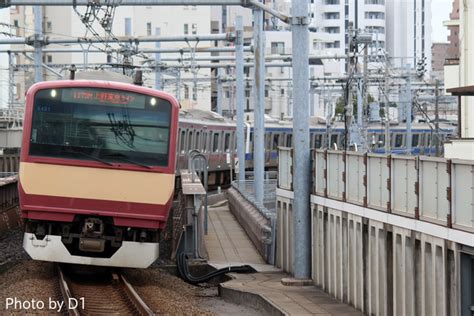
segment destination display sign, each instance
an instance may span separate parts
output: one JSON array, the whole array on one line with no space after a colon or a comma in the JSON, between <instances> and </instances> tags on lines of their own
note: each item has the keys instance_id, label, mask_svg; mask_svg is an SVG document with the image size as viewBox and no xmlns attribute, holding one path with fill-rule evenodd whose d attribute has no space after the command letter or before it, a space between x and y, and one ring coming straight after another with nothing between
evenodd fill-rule
<instances>
[{"instance_id":1,"label":"destination display sign","mask_svg":"<svg viewBox=\"0 0 474 316\"><path fill-rule=\"evenodd\" d=\"M125 106L130 108L145 109L147 96L131 92L108 89L86 88L66 88L61 90L61 102L81 104L98 105L112 105Z\"/></svg>"}]
</instances>

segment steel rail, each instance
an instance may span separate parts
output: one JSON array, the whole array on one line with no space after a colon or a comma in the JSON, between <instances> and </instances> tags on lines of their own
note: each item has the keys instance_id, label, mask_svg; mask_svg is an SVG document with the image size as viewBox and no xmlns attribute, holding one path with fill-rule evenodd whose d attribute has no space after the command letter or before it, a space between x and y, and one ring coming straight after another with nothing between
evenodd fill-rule
<instances>
[{"instance_id":1,"label":"steel rail","mask_svg":"<svg viewBox=\"0 0 474 316\"><path fill-rule=\"evenodd\" d=\"M71 293L70 289L66 280L63 272L60 266L59 264L57 267L58 271L60 288L63 299L64 304L66 304L66 302L69 302L74 298ZM71 316L80 316L80 313L77 307L76 307L72 309L67 309L68 314Z\"/></svg>"}]
</instances>

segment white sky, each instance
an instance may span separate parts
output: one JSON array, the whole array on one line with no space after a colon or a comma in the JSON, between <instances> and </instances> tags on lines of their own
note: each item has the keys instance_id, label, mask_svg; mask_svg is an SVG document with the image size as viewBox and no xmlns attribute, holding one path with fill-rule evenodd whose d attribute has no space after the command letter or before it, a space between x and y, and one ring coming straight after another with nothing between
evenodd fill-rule
<instances>
[{"instance_id":1,"label":"white sky","mask_svg":"<svg viewBox=\"0 0 474 316\"><path fill-rule=\"evenodd\" d=\"M432 0L432 32L431 36L432 42L447 42L447 37L449 33L447 28L443 26L443 21L449 20L449 15L452 9L452 0Z\"/></svg>"}]
</instances>

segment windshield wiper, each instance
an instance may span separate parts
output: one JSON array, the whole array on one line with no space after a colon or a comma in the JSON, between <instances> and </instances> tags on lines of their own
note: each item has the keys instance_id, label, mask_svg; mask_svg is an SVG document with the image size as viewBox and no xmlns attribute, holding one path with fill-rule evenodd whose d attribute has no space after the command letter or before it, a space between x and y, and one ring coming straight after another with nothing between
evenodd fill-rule
<instances>
[{"instance_id":1,"label":"windshield wiper","mask_svg":"<svg viewBox=\"0 0 474 316\"><path fill-rule=\"evenodd\" d=\"M79 154L85 157L87 157L100 162L107 165L112 166L113 166L113 164L98 157L78 151L70 149L63 149L60 151L65 152L73 153L78 154Z\"/></svg>"},{"instance_id":2,"label":"windshield wiper","mask_svg":"<svg viewBox=\"0 0 474 316\"><path fill-rule=\"evenodd\" d=\"M125 162L126 162L139 166L149 169L152 169L153 167L141 163L130 159L125 155L121 153L112 153L108 154L104 154L100 156L103 157L108 157L117 158Z\"/></svg>"}]
</instances>

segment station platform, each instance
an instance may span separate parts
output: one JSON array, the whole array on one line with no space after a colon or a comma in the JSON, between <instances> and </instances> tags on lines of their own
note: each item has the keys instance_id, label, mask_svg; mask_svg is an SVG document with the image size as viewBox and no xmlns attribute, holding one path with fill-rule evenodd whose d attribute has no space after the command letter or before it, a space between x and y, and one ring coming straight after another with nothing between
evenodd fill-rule
<instances>
[{"instance_id":1,"label":"station platform","mask_svg":"<svg viewBox=\"0 0 474 316\"><path fill-rule=\"evenodd\" d=\"M230 274L233 280L220 284L220 294L224 299L234 303L253 307L263 312L267 315L364 315L350 306L339 302L314 286L286 286L281 283L281 279L291 277L272 265L267 264L259 253L246 233L230 210L226 200L209 205L208 234L204 236L204 242L208 258L208 264L216 268L221 268L227 266L249 264L258 272L253 274Z\"/></svg>"}]
</instances>

